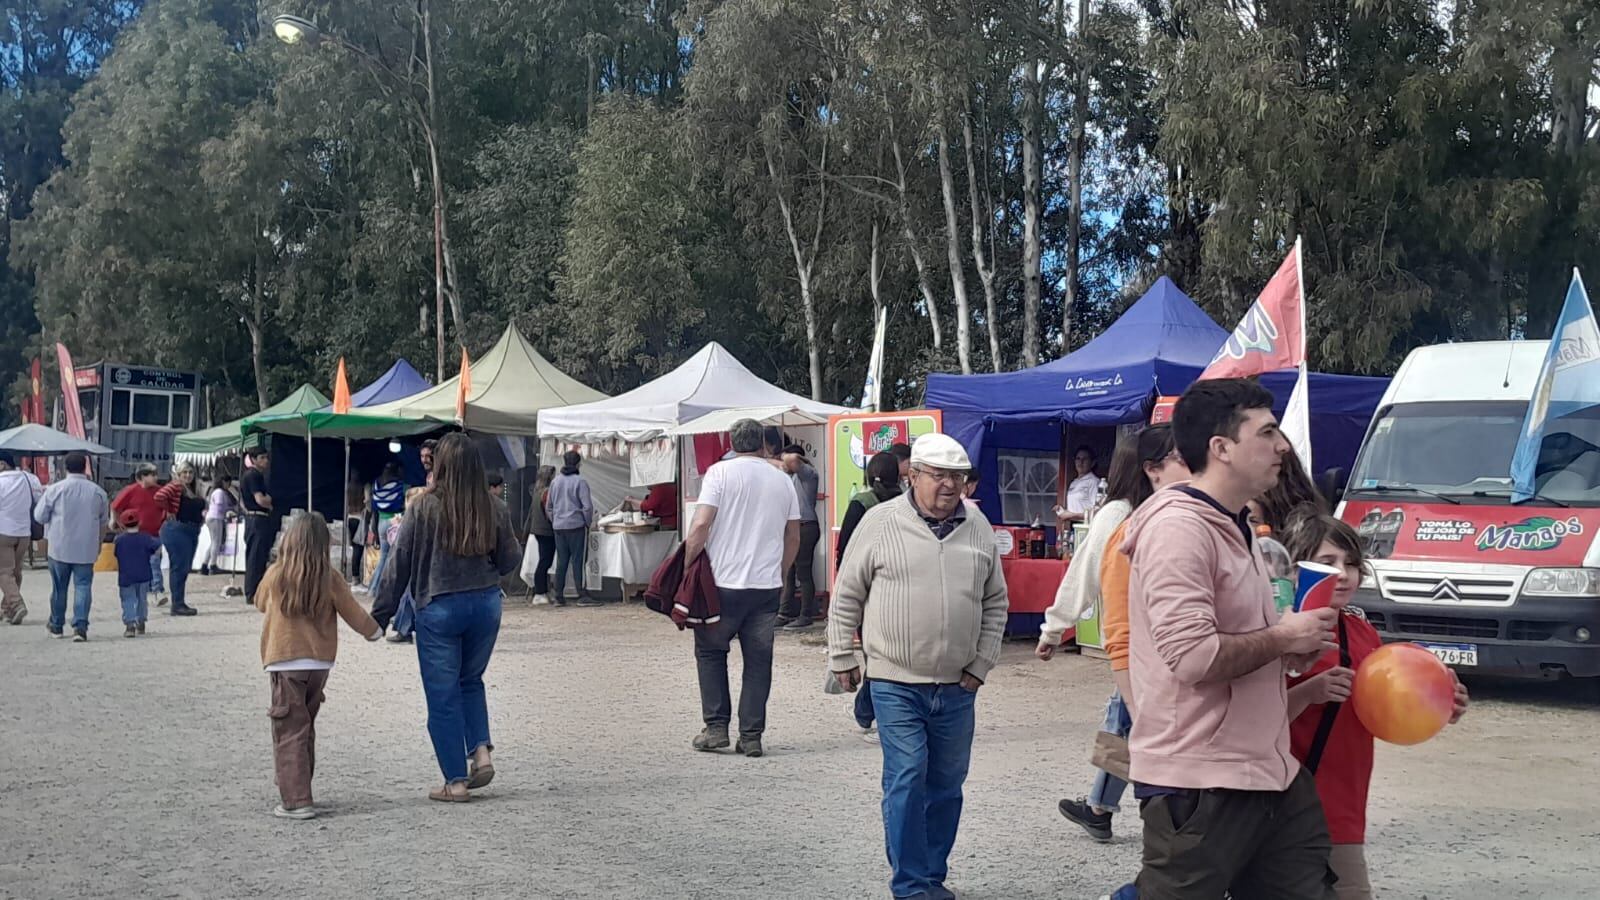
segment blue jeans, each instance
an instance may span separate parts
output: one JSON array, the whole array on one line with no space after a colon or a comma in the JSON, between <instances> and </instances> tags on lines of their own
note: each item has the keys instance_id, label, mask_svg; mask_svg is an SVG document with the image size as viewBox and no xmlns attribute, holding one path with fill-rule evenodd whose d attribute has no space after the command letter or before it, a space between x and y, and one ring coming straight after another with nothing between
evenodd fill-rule
<instances>
[{"instance_id":1,"label":"blue jeans","mask_svg":"<svg viewBox=\"0 0 1600 900\"><path fill-rule=\"evenodd\" d=\"M1104 771L1098 770L1086 802L1101 810L1120 811L1120 800L1127 786L1127 782ZM1102 730L1126 738L1131 730L1131 718L1119 692L1115 690L1107 702Z\"/></svg>"},{"instance_id":2,"label":"blue jeans","mask_svg":"<svg viewBox=\"0 0 1600 900\"><path fill-rule=\"evenodd\" d=\"M393 623L395 634L403 636L415 633L416 611L413 597L409 588L403 594L397 608Z\"/></svg>"},{"instance_id":3,"label":"blue jeans","mask_svg":"<svg viewBox=\"0 0 1600 900\"><path fill-rule=\"evenodd\" d=\"M891 892L897 898L919 897L944 898L952 896L943 886L948 873L948 858L956 838L963 801L963 786L968 770L975 727L975 693L954 684L902 684L877 680L870 682L883 754L883 815L888 859L892 869Z\"/></svg>"},{"instance_id":4,"label":"blue jeans","mask_svg":"<svg viewBox=\"0 0 1600 900\"><path fill-rule=\"evenodd\" d=\"M158 594L165 592L165 586L161 568L162 550L159 549L152 554L151 561L151 591ZM158 531L158 538L161 536Z\"/></svg>"},{"instance_id":5,"label":"blue jeans","mask_svg":"<svg viewBox=\"0 0 1600 900\"><path fill-rule=\"evenodd\" d=\"M556 556L552 598L558 601L564 597L567 572L570 564L574 582L580 597L587 594L584 576L584 569L587 529L583 528L555 530Z\"/></svg>"},{"instance_id":6,"label":"blue jeans","mask_svg":"<svg viewBox=\"0 0 1600 900\"><path fill-rule=\"evenodd\" d=\"M436 757L447 784L468 780L467 757L481 747L491 746L485 688L482 679L493 650L501 623L501 590L496 587L438 595L416 612L416 646L428 713L427 726Z\"/></svg>"},{"instance_id":7,"label":"blue jeans","mask_svg":"<svg viewBox=\"0 0 1600 900\"><path fill-rule=\"evenodd\" d=\"M872 697L868 682L862 682L856 693L854 703L854 715L857 725L864 729L869 728L873 725L876 716Z\"/></svg>"},{"instance_id":8,"label":"blue jeans","mask_svg":"<svg viewBox=\"0 0 1600 900\"><path fill-rule=\"evenodd\" d=\"M389 523L394 519L392 515L378 514L377 519L377 530L379 537L379 557L368 584L369 593L376 594L379 588L381 577L385 569L390 554L391 546L388 539Z\"/></svg>"},{"instance_id":9,"label":"blue jeans","mask_svg":"<svg viewBox=\"0 0 1600 900\"><path fill-rule=\"evenodd\" d=\"M186 607L186 584L197 549L201 525L170 520L161 527L161 539L169 561L169 571L173 611ZM159 553L153 563L153 567L159 572ZM160 578L153 578L154 582L159 592Z\"/></svg>"},{"instance_id":10,"label":"blue jeans","mask_svg":"<svg viewBox=\"0 0 1600 900\"><path fill-rule=\"evenodd\" d=\"M50 559L48 563L52 582L51 607L49 625L52 630L64 629L67 593L70 580L75 585L73 623L75 629L87 629L92 599L93 563L72 564Z\"/></svg>"},{"instance_id":11,"label":"blue jeans","mask_svg":"<svg viewBox=\"0 0 1600 900\"><path fill-rule=\"evenodd\" d=\"M148 582L142 582L131 585L119 585L119 593L122 609L122 618L125 625L134 625L148 621L148 595L150 586Z\"/></svg>"}]
</instances>

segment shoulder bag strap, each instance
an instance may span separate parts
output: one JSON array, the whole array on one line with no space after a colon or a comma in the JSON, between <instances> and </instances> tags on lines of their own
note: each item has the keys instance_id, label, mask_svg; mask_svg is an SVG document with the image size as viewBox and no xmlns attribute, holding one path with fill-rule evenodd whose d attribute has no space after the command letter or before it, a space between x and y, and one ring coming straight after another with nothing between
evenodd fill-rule
<instances>
[{"instance_id":1,"label":"shoulder bag strap","mask_svg":"<svg viewBox=\"0 0 1600 900\"><path fill-rule=\"evenodd\" d=\"M1342 703L1326 703L1317 730L1304 763L1305 768L1315 775L1341 707ZM1342 612L1339 618L1338 635L1340 665L1347 668L1352 664L1348 644L1345 618Z\"/></svg>"}]
</instances>

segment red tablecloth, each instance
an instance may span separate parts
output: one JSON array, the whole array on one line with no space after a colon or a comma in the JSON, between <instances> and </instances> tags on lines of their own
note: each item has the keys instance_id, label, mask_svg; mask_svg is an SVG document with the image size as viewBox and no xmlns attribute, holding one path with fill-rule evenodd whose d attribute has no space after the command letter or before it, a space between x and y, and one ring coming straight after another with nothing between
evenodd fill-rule
<instances>
[{"instance_id":1,"label":"red tablecloth","mask_svg":"<svg viewBox=\"0 0 1600 900\"><path fill-rule=\"evenodd\" d=\"M1043 614L1053 602L1061 580L1066 571L1067 561L1056 559L1019 559L1001 558L1002 570L1007 582L1010 612Z\"/></svg>"}]
</instances>

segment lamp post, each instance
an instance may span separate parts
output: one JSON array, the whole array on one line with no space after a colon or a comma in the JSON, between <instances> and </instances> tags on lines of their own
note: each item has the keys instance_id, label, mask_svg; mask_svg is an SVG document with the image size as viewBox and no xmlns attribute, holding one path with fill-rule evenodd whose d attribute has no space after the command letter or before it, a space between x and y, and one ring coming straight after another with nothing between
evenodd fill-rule
<instances>
[{"instance_id":1,"label":"lamp post","mask_svg":"<svg viewBox=\"0 0 1600 900\"><path fill-rule=\"evenodd\" d=\"M299 16L284 14L273 18L273 33L283 43L293 46L304 44L313 47L327 43L348 52L375 74L380 87L386 94L393 95L396 85L421 132L428 152L433 204L433 225L435 268L436 383L443 383L445 376L445 351L444 318L445 311L444 264L445 227L442 176L435 126L435 98L429 3L425 0L418 6L424 40L425 104L418 101L412 90L412 81L392 70L370 51L336 34L324 31L312 22Z\"/></svg>"}]
</instances>

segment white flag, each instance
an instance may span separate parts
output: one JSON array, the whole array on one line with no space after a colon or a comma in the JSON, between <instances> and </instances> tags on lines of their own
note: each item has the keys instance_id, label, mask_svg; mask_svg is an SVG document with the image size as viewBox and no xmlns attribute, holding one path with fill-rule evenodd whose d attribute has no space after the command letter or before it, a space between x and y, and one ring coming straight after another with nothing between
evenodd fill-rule
<instances>
[{"instance_id":1,"label":"white flag","mask_svg":"<svg viewBox=\"0 0 1600 900\"><path fill-rule=\"evenodd\" d=\"M860 407L864 411L878 411L881 406L881 385L887 318L887 310L885 306L879 310L872 349Z\"/></svg>"},{"instance_id":2,"label":"white flag","mask_svg":"<svg viewBox=\"0 0 1600 900\"><path fill-rule=\"evenodd\" d=\"M1313 472L1310 435L1308 375L1306 364L1302 363L1299 367L1297 379L1289 399L1281 425L1281 430L1292 446L1306 472Z\"/></svg>"}]
</instances>

